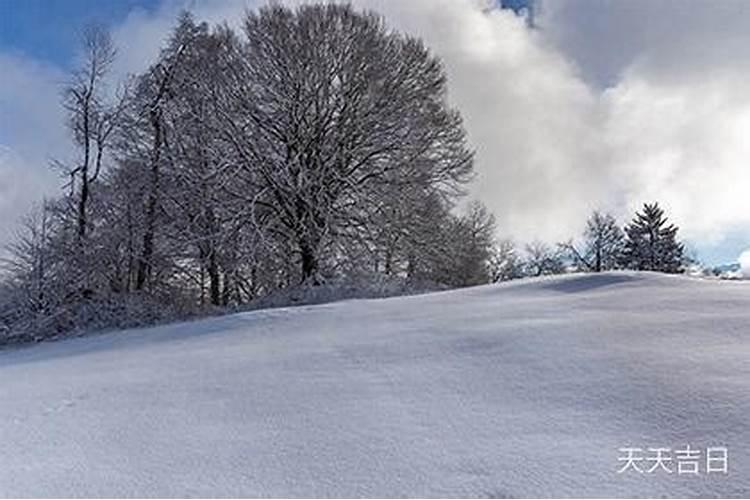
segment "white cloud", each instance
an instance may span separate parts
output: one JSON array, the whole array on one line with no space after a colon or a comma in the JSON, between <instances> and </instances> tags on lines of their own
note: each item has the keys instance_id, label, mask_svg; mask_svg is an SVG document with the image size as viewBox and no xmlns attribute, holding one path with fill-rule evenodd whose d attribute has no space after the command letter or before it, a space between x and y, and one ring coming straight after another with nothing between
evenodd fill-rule
<instances>
[{"instance_id":1,"label":"white cloud","mask_svg":"<svg viewBox=\"0 0 750 500\"><path fill-rule=\"evenodd\" d=\"M622 189L631 210L642 201L658 200L668 207L670 213L681 226L685 236L699 240L716 241L729 231L743 227L750 228L750 170L746 167L750 154L750 101L750 72L726 71L708 74L701 80L687 83L658 81L648 74L635 71L626 75L616 87L606 91L601 102L608 113L604 137L611 152L611 167L619 176L618 188Z\"/></svg>"},{"instance_id":2,"label":"white cloud","mask_svg":"<svg viewBox=\"0 0 750 500\"><path fill-rule=\"evenodd\" d=\"M699 1L701 2L638 0L595 2L588 0L538 0L542 6L542 15L539 19L545 33L561 51L574 60L588 81L598 86L616 85L624 71L634 65L650 65L651 73L658 72L665 76L685 78L706 76L702 70L707 67L736 67L750 63L750 54L744 49L750 42L750 4L745 0Z\"/></svg>"},{"instance_id":3,"label":"white cloud","mask_svg":"<svg viewBox=\"0 0 750 500\"><path fill-rule=\"evenodd\" d=\"M4 71L0 80L0 180L0 246L7 243L18 219L35 203L45 196L55 192L59 180L57 174L50 169L50 160L54 157L63 157L69 151L66 131L63 126L63 118L59 103L59 97L64 75L54 67L34 62L17 55L0 53L0 67Z\"/></svg>"},{"instance_id":4,"label":"white cloud","mask_svg":"<svg viewBox=\"0 0 750 500\"><path fill-rule=\"evenodd\" d=\"M357 3L378 7L396 28L420 35L432 49L444 59L449 78L450 97L463 113L470 138L477 151L477 180L472 191L496 213L501 230L521 240L537 238L558 239L570 237L572 231L577 231L591 209L608 203L606 188L611 182L610 174L605 167L604 150L599 143L592 141L600 120L597 98L577 76L573 67L540 34L528 30L523 20L507 11L486 10L488 2L446 0L404 2L361 1Z\"/></svg>"},{"instance_id":5,"label":"white cloud","mask_svg":"<svg viewBox=\"0 0 750 500\"><path fill-rule=\"evenodd\" d=\"M619 79L606 90L586 82L572 58L559 47L553 30L530 31L510 12L487 12L487 2L464 0L392 2L364 0L358 3L378 7L395 26L420 35L446 61L452 97L465 116L467 128L477 149L478 180L474 190L497 214L503 230L520 239L539 237L554 241L577 233L592 208L610 209L625 219L644 202L659 200L687 238L715 243L730 231L745 230L750 235L750 170L747 166L750 154L750 67L742 39L749 42L750 10L734 3L734 9L668 8L650 29L642 29L637 52L624 57ZM627 19L609 18L609 26L641 25L652 3L642 2L629 8L607 4L615 12L625 9ZM613 37L598 31L600 50L605 56L612 45L628 45L630 30ZM673 29L675 21L685 28ZM588 45L596 50L597 39Z\"/></svg>"},{"instance_id":6,"label":"white cloud","mask_svg":"<svg viewBox=\"0 0 750 500\"><path fill-rule=\"evenodd\" d=\"M609 208L625 219L644 202L659 200L689 238L717 242L728 232L746 228L750 234L750 169L746 167L750 152L750 66L730 63L746 58L735 42L731 34L713 31L683 8L678 14L699 33L700 48L693 42L689 51L681 54L676 46L661 43L656 34L648 32L643 37L652 49L632 56L617 83L603 91L585 81L568 55L552 44L546 31L529 31L521 20L506 12L487 12L487 2L446 0L398 2L362 0L360 4L371 5L383 11L394 26L419 34L446 61L452 97L465 116L467 128L477 149L478 180L474 190L497 214L502 229L523 240L538 237L554 241L577 233L592 208ZM733 26L750 26L750 14L741 25L735 20ZM728 14L720 10L715 16L724 20ZM674 35L676 44L684 37Z\"/></svg>"}]
</instances>

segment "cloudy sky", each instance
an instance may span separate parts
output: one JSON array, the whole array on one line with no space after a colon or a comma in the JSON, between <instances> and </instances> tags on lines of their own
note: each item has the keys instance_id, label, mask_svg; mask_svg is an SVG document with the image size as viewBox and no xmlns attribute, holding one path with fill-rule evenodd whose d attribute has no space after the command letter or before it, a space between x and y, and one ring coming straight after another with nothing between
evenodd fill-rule
<instances>
[{"instance_id":1,"label":"cloudy sky","mask_svg":"<svg viewBox=\"0 0 750 500\"><path fill-rule=\"evenodd\" d=\"M496 212L502 234L520 241L539 239L555 242L577 234L593 209L610 210L624 221L644 202L660 200L700 258L711 264L731 262L750 246L750 50L750 2L738 0L545 0L537 8L533 29L512 11L493 8L492 0L352 0L355 5L380 11L394 28L419 35L443 58L450 78L450 100L462 111L477 157L477 177L472 193ZM48 166L51 158L71 159L72 151L58 100L67 72L75 65L77 29L90 20L109 25L119 48L118 75L141 71L154 57L179 11L188 6L200 19L236 24L245 8L259 4L258 0L0 0L0 243L7 241L18 216L43 195L57 193L62 182ZM505 0L518 5L526 0Z\"/></svg>"}]
</instances>

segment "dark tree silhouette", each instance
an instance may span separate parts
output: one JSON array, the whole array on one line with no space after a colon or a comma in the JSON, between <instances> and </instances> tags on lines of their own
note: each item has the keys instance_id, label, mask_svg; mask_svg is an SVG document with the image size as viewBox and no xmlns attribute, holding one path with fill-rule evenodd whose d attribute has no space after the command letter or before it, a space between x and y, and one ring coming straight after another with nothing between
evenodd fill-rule
<instances>
[{"instance_id":1,"label":"dark tree silhouette","mask_svg":"<svg viewBox=\"0 0 750 500\"><path fill-rule=\"evenodd\" d=\"M678 229L674 224L669 224L663 210L656 202L652 204L644 204L643 208L625 228L626 238L623 260L624 266L631 269L646 271L655 271L669 273L680 273L683 269L683 260L684 246L676 240Z\"/></svg>"}]
</instances>

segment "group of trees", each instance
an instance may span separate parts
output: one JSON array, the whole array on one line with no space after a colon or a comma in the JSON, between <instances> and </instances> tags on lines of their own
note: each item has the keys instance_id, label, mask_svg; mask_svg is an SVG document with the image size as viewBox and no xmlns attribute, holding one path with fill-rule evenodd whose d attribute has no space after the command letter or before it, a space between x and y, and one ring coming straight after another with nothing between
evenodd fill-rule
<instances>
[{"instance_id":1,"label":"group of trees","mask_svg":"<svg viewBox=\"0 0 750 500\"><path fill-rule=\"evenodd\" d=\"M116 52L106 31L94 27L84 32L83 61L63 96L70 130L79 154L74 162L56 161L68 182L63 196L45 201L27 216L5 262L5 277L0 283L0 330L26 336L49 336L80 327L121 326L245 303L301 286L310 287L326 282L385 283L405 288L458 287L566 271L570 258L580 270L600 271L617 268L679 271L682 249L657 205L650 205L622 232L610 216L595 214L589 222L581 252L571 243L554 249L538 242L527 246L524 255L509 241L495 242L495 218L477 201L457 208L473 172L473 152L469 149L459 113L446 104L446 78L441 63L418 39L389 30L377 14L357 12L347 5L319 4L291 9L274 4L246 14L242 35L226 27L210 28L184 13L155 63L125 84L115 85L109 79Z\"/></svg>"},{"instance_id":2,"label":"group of trees","mask_svg":"<svg viewBox=\"0 0 750 500\"><path fill-rule=\"evenodd\" d=\"M596 211L588 218L583 235L576 241L571 240L554 246L540 241L532 242L524 246L522 252L510 241L501 241L492 246L492 252L488 260L491 280L495 282L527 277L535 277L573 272L598 272L620 270L650 271L668 273L682 273L693 260L686 254L684 246L677 238L678 227L669 223L662 208L656 203L645 205L623 229L613 215Z\"/></svg>"},{"instance_id":3,"label":"group of trees","mask_svg":"<svg viewBox=\"0 0 750 500\"><path fill-rule=\"evenodd\" d=\"M669 223L662 208L656 203L651 204L647 203L622 230L613 215L596 212L588 219L583 238L583 249L579 250L571 241L559 246L569 256L577 268L590 272L599 272L617 269L625 269L671 273L679 273L683 271L686 263L685 246L677 240L678 227Z\"/></svg>"},{"instance_id":4,"label":"group of trees","mask_svg":"<svg viewBox=\"0 0 750 500\"><path fill-rule=\"evenodd\" d=\"M441 63L418 39L389 30L377 14L358 12L348 5L322 4L288 8L274 4L246 14L241 35L226 27L211 28L184 13L155 63L125 84L115 85L109 79L116 52L106 31L94 27L84 33L82 66L73 76L63 99L78 156L74 162L56 161L68 180L64 196L46 201L26 219L6 265L0 322L36 335L51 335L100 318L106 323L121 323L122 317L147 321L170 312L178 315L212 306L234 306L302 284L307 286L335 280L396 281L404 286L463 286L488 282L495 219L477 202L462 211L456 207L473 172L473 159L459 113L446 104L446 77Z\"/></svg>"},{"instance_id":5,"label":"group of trees","mask_svg":"<svg viewBox=\"0 0 750 500\"><path fill-rule=\"evenodd\" d=\"M636 213L632 221L622 229L613 215L596 211L587 220L585 229L580 238L555 245L535 241L525 245L521 251L510 241L501 241L493 245L488 262L491 280L495 282L527 277L535 277L573 272L598 272L620 270L650 271L668 273L682 273L691 261L677 237L678 228L668 222L663 209L656 203L644 205L641 211Z\"/></svg>"}]
</instances>

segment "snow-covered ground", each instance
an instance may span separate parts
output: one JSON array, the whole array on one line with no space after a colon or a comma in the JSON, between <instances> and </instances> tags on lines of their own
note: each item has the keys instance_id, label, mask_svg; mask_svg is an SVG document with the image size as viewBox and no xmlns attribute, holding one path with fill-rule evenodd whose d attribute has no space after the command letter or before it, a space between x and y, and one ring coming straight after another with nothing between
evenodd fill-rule
<instances>
[{"instance_id":1,"label":"snow-covered ground","mask_svg":"<svg viewBox=\"0 0 750 500\"><path fill-rule=\"evenodd\" d=\"M646 274L607 274L570 276L395 299L349 301L319 306L269 310L141 330L113 333L0 352L0 496L522 496L750 496L750 283L706 281ZM709 446L728 446L729 474L705 474L703 457L699 475L618 473L622 446L682 448L686 445L704 450Z\"/></svg>"}]
</instances>

